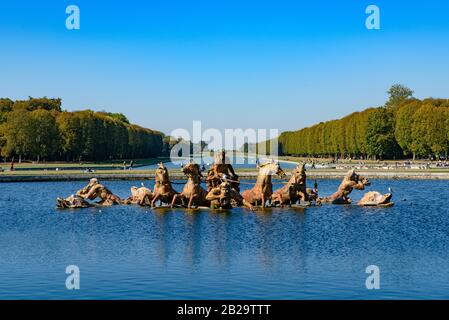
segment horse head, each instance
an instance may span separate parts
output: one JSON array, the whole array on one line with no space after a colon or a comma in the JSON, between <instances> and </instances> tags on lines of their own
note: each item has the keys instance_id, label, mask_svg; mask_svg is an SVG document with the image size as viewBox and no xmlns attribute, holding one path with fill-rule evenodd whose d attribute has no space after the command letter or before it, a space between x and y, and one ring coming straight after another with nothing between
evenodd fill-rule
<instances>
[{"instance_id":1,"label":"horse head","mask_svg":"<svg viewBox=\"0 0 449 320\"><path fill-rule=\"evenodd\" d=\"M345 178L348 180L352 181L356 181L356 183L359 179L359 175L354 171L356 170L352 169L348 171Z\"/></svg>"},{"instance_id":2,"label":"horse head","mask_svg":"<svg viewBox=\"0 0 449 320\"><path fill-rule=\"evenodd\" d=\"M187 176L192 177L202 177L200 166L196 163L192 161L191 161L182 168L182 172Z\"/></svg>"},{"instance_id":3,"label":"horse head","mask_svg":"<svg viewBox=\"0 0 449 320\"><path fill-rule=\"evenodd\" d=\"M271 160L259 166L260 169L259 172L262 175L277 175L281 178L282 178L287 175L286 174L280 166L279 162L272 159Z\"/></svg>"},{"instance_id":4,"label":"horse head","mask_svg":"<svg viewBox=\"0 0 449 320\"><path fill-rule=\"evenodd\" d=\"M356 173L354 169L350 169L352 170L349 170L345 178L346 179L351 181L360 182L365 186L369 186L371 184L368 178L360 176L360 175Z\"/></svg>"},{"instance_id":5,"label":"horse head","mask_svg":"<svg viewBox=\"0 0 449 320\"><path fill-rule=\"evenodd\" d=\"M364 186L370 186L371 184L371 183L368 178L364 177L360 177L360 180Z\"/></svg>"},{"instance_id":6,"label":"horse head","mask_svg":"<svg viewBox=\"0 0 449 320\"><path fill-rule=\"evenodd\" d=\"M158 164L158 167L155 172L156 180L156 181L163 182L169 181L168 171L167 169L162 162Z\"/></svg>"},{"instance_id":7,"label":"horse head","mask_svg":"<svg viewBox=\"0 0 449 320\"><path fill-rule=\"evenodd\" d=\"M293 169L292 174L292 178L293 178L295 183L297 183L301 181L305 175L305 164L299 164Z\"/></svg>"}]
</instances>

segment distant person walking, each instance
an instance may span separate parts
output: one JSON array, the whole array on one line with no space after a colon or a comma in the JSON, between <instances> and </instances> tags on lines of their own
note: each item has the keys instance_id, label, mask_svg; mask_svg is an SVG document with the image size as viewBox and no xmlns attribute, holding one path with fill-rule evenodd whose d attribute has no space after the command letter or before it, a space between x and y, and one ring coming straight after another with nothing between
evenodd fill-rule
<instances>
[{"instance_id":1,"label":"distant person walking","mask_svg":"<svg viewBox=\"0 0 449 320\"><path fill-rule=\"evenodd\" d=\"M132 159L130 162L129 168L130 170L134 168L133 167L134 163Z\"/></svg>"},{"instance_id":2,"label":"distant person walking","mask_svg":"<svg viewBox=\"0 0 449 320\"><path fill-rule=\"evenodd\" d=\"M14 157L11 161L10 167L10 171L14 171L14 164L15 166Z\"/></svg>"},{"instance_id":3,"label":"distant person walking","mask_svg":"<svg viewBox=\"0 0 449 320\"><path fill-rule=\"evenodd\" d=\"M123 164L123 170L126 170L127 166L126 161L124 161Z\"/></svg>"}]
</instances>

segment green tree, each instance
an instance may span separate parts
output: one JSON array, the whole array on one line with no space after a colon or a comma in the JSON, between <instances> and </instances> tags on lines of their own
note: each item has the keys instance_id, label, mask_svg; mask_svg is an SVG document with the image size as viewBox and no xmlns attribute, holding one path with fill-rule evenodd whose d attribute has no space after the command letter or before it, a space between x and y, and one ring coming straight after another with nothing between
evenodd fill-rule
<instances>
[{"instance_id":1,"label":"green tree","mask_svg":"<svg viewBox=\"0 0 449 320\"><path fill-rule=\"evenodd\" d=\"M12 111L12 107L14 102L10 99L6 98L0 98L0 124L5 122L6 120L7 114Z\"/></svg>"},{"instance_id":2,"label":"green tree","mask_svg":"<svg viewBox=\"0 0 449 320\"><path fill-rule=\"evenodd\" d=\"M389 98L385 105L387 107L395 107L399 105L399 104L412 97L413 95L413 91L409 88L400 84L393 84L387 92L389 94Z\"/></svg>"},{"instance_id":3,"label":"green tree","mask_svg":"<svg viewBox=\"0 0 449 320\"><path fill-rule=\"evenodd\" d=\"M447 121L446 108L438 107L427 103L420 107L415 113L413 117L412 136L413 141L411 145L413 151L419 156L426 157L432 154L440 155L447 154L448 148L448 142L446 122Z\"/></svg>"},{"instance_id":4,"label":"green tree","mask_svg":"<svg viewBox=\"0 0 449 320\"><path fill-rule=\"evenodd\" d=\"M110 117L111 118L118 120L125 123L130 124L130 123L128 119L124 114L120 113L111 113L103 111L98 114L103 114Z\"/></svg>"},{"instance_id":5,"label":"green tree","mask_svg":"<svg viewBox=\"0 0 449 320\"><path fill-rule=\"evenodd\" d=\"M31 138L33 134L33 127L30 112L24 111L13 111L8 113L7 120L2 126L2 132L4 141L4 145L1 151L3 157L11 157L18 156L19 158L23 157L30 156L34 147Z\"/></svg>"},{"instance_id":6,"label":"green tree","mask_svg":"<svg viewBox=\"0 0 449 320\"><path fill-rule=\"evenodd\" d=\"M15 101L12 107L14 110L31 111L42 109L49 111L61 112L61 104L62 102L60 98L56 98L54 99L45 97L41 98L35 98L29 97L29 100L19 100Z\"/></svg>"},{"instance_id":7,"label":"green tree","mask_svg":"<svg viewBox=\"0 0 449 320\"><path fill-rule=\"evenodd\" d=\"M366 144L368 155L380 158L380 159L389 158L395 158L401 154L401 150L394 137L394 113L387 108L381 107L372 112L369 116L365 136Z\"/></svg>"},{"instance_id":8,"label":"green tree","mask_svg":"<svg viewBox=\"0 0 449 320\"><path fill-rule=\"evenodd\" d=\"M415 113L423 103L420 100L414 99L408 102L401 105L397 111L396 115L395 130L395 137L398 143L402 149L405 155L410 155L408 154L413 153L413 157L416 157L412 150L412 145L413 141L412 132L413 117Z\"/></svg>"},{"instance_id":9,"label":"green tree","mask_svg":"<svg viewBox=\"0 0 449 320\"><path fill-rule=\"evenodd\" d=\"M38 162L43 158L51 157L59 153L60 141L59 133L55 117L51 112L45 109L37 109L29 114L30 117L32 134L27 138L33 143L30 151L31 155L35 157Z\"/></svg>"},{"instance_id":10,"label":"green tree","mask_svg":"<svg viewBox=\"0 0 449 320\"><path fill-rule=\"evenodd\" d=\"M35 159L48 158L70 160L102 160L128 158L144 158L160 156L164 150L163 134L149 129L130 124L126 116L120 113L94 112L90 110L71 112L61 111L61 99L37 98L31 97L27 100L13 101L9 99L0 99L0 146L2 155L9 156L29 157Z\"/></svg>"},{"instance_id":11,"label":"green tree","mask_svg":"<svg viewBox=\"0 0 449 320\"><path fill-rule=\"evenodd\" d=\"M58 115L56 119L61 139L61 146L60 146L62 153L67 161L76 160L81 160L81 156L84 148L84 144L80 122L80 118L77 112L63 112Z\"/></svg>"}]
</instances>

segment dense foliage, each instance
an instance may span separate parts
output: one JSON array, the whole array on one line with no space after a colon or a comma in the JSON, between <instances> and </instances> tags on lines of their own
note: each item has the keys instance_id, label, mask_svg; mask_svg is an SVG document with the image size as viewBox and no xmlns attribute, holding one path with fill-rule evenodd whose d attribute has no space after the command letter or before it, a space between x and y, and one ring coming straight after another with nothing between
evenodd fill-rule
<instances>
[{"instance_id":1,"label":"dense foliage","mask_svg":"<svg viewBox=\"0 0 449 320\"><path fill-rule=\"evenodd\" d=\"M405 87L396 84L389 90L390 98L384 107L370 108L363 111L354 113L341 119L325 122L297 131L282 133L279 138L280 149L285 155L340 157L390 159L397 159L403 157L416 157L427 158L432 156L439 157L446 157L449 152L449 99L431 99L419 100L411 97L412 91Z\"/></svg>"},{"instance_id":2,"label":"dense foliage","mask_svg":"<svg viewBox=\"0 0 449 320\"><path fill-rule=\"evenodd\" d=\"M43 159L76 161L83 160L92 160L96 161L114 159L155 157L162 154L164 134L131 124L124 115L104 112L94 112L90 110L70 112L61 110L61 99L38 98L38 99L30 98L19 102L8 99L0 99L0 145L2 157L9 157L24 158L36 160Z\"/></svg>"}]
</instances>

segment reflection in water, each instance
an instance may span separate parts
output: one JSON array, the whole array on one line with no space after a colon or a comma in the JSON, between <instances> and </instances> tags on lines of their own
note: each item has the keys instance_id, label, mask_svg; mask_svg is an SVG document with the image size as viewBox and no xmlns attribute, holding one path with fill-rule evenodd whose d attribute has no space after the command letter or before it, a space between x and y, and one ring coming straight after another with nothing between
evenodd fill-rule
<instances>
[{"instance_id":1,"label":"reflection in water","mask_svg":"<svg viewBox=\"0 0 449 320\"><path fill-rule=\"evenodd\" d=\"M231 255L232 257L231 247L228 240L228 231L231 221L231 215L230 211L225 210L223 211L215 211L210 214L210 217L215 227L212 233L215 237L212 242L213 243L210 254L215 258L214 262L219 266L221 270L229 270L229 259Z\"/></svg>"},{"instance_id":2,"label":"reflection in water","mask_svg":"<svg viewBox=\"0 0 449 320\"><path fill-rule=\"evenodd\" d=\"M270 237L272 220L272 210L262 210L257 212L256 213L256 227L253 233L256 235L259 242L257 254L262 266L266 272L270 272L273 268L273 249L271 245L272 237Z\"/></svg>"},{"instance_id":3,"label":"reflection in water","mask_svg":"<svg viewBox=\"0 0 449 320\"><path fill-rule=\"evenodd\" d=\"M162 267L166 267L169 259L170 242L167 236L171 234L168 220L172 214L170 209L160 209L154 211L155 223L155 236L157 240L157 257L158 257Z\"/></svg>"},{"instance_id":4,"label":"reflection in water","mask_svg":"<svg viewBox=\"0 0 449 320\"><path fill-rule=\"evenodd\" d=\"M193 270L198 271L197 268L199 265L201 254L202 235L201 224L203 215L195 210L186 210L185 220L186 236L187 238L185 243L186 247L185 249L187 261L189 265Z\"/></svg>"}]
</instances>

